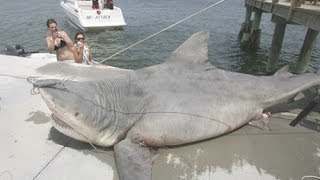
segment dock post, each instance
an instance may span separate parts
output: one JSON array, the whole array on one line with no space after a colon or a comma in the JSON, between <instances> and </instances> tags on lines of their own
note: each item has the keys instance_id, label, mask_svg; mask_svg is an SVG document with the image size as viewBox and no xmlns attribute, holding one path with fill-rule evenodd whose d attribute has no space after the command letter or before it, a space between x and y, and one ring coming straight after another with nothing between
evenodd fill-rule
<instances>
[{"instance_id":1,"label":"dock post","mask_svg":"<svg viewBox=\"0 0 320 180\"><path fill-rule=\"evenodd\" d=\"M241 28L239 34L240 43L240 47L247 47L249 44L250 40L251 32L250 33L252 23L251 18L252 12L252 8L249 6L247 6L246 11L245 20L243 24L242 22Z\"/></svg>"},{"instance_id":2,"label":"dock post","mask_svg":"<svg viewBox=\"0 0 320 180\"><path fill-rule=\"evenodd\" d=\"M255 11L254 19L252 24L251 33L250 44L250 48L255 49L257 49L259 47L261 34L261 29L259 29L262 15L262 11L257 9Z\"/></svg>"},{"instance_id":3,"label":"dock post","mask_svg":"<svg viewBox=\"0 0 320 180\"><path fill-rule=\"evenodd\" d=\"M267 66L266 68L267 72L271 72L275 69L276 63L277 65L278 60L281 50L285 33L286 25L287 25L287 21L283 18L273 15L272 16L272 22L276 22L273 36L272 43L268 59Z\"/></svg>"},{"instance_id":4,"label":"dock post","mask_svg":"<svg viewBox=\"0 0 320 180\"><path fill-rule=\"evenodd\" d=\"M308 29L308 30L302 47L300 53L299 58L297 64L295 68L295 73L303 73L307 71L309 62L311 57L311 53L313 49L316 42L317 37L319 33L320 32L309 28Z\"/></svg>"}]
</instances>

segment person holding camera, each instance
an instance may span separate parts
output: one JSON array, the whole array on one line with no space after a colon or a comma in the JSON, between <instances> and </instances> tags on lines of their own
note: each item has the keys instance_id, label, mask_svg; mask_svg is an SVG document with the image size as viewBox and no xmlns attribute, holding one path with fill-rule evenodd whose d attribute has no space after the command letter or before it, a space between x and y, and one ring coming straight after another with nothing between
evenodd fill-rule
<instances>
[{"instance_id":1,"label":"person holding camera","mask_svg":"<svg viewBox=\"0 0 320 180\"><path fill-rule=\"evenodd\" d=\"M76 63L91 64L91 59L92 61L93 57L88 45L85 42L85 37L84 33L80 32L78 32L75 36L75 42L76 42L73 47L73 51L72 49L75 59Z\"/></svg>"},{"instance_id":2,"label":"person holding camera","mask_svg":"<svg viewBox=\"0 0 320 180\"><path fill-rule=\"evenodd\" d=\"M58 61L69 60L74 60L74 56L72 51L73 43L69 36L63 31L58 31L57 24L55 20L53 19L48 19L47 22L47 26L48 28L51 33L51 35L47 36L46 39L45 38L49 53L54 53L52 52L56 51L57 59Z\"/></svg>"}]
</instances>

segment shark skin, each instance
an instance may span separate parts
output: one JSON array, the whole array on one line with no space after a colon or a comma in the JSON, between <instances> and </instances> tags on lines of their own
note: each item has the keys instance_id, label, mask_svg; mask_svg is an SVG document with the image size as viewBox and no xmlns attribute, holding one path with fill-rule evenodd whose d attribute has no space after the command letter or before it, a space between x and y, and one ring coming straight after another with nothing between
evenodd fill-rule
<instances>
[{"instance_id":1,"label":"shark skin","mask_svg":"<svg viewBox=\"0 0 320 180\"><path fill-rule=\"evenodd\" d=\"M209 63L207 55L208 51L207 44L210 33L204 30L194 34L177 49L172 54L164 63L157 65L136 70L126 71L119 71L116 76L108 76L104 78L84 81L66 81L59 84L60 80L45 79L35 83L34 86L39 88L41 96L54 115L52 123L57 130L71 137L82 141L107 147L114 146L115 157L118 174L121 180L150 180L152 176L152 154L149 148L154 147L170 146L186 144L222 135L238 129L257 117L261 117L264 109L288 100L300 92L320 84L320 75L312 73L294 75L288 72L286 68L279 70L274 76L256 76L218 69Z\"/></svg>"}]
</instances>

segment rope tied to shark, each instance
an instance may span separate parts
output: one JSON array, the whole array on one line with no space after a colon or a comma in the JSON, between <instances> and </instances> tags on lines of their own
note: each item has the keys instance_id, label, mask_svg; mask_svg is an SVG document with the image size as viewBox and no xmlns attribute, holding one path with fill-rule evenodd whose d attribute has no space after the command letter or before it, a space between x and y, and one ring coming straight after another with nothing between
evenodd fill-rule
<instances>
[{"instance_id":1,"label":"rope tied to shark","mask_svg":"<svg viewBox=\"0 0 320 180\"><path fill-rule=\"evenodd\" d=\"M71 77L64 79L60 80L54 79L37 79L40 77L29 77L28 76L27 81L33 85L33 87L30 91L31 96L32 95L39 94L39 88L48 87L52 87L52 88L57 85L60 84L64 87L65 87L64 84L65 82L72 79L73 77L72 75Z\"/></svg>"}]
</instances>

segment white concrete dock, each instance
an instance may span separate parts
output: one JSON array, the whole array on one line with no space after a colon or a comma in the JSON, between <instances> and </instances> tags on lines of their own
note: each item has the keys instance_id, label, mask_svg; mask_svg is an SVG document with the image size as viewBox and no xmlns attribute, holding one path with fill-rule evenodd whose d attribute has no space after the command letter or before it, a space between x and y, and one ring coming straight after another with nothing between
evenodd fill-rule
<instances>
[{"instance_id":1,"label":"white concrete dock","mask_svg":"<svg viewBox=\"0 0 320 180\"><path fill-rule=\"evenodd\" d=\"M39 94L31 95L32 85L25 79L30 76L39 76L36 68L48 63L55 62L55 59L42 56L28 58L0 55L0 153L0 180L27 180L31 179L42 180L71 180L75 179L80 180L103 180L118 179L113 153L113 148L101 148L95 149L89 145L72 139L60 133L51 126L50 122L51 114L42 100ZM249 126L245 126L235 132L212 139L188 145L160 149L154 152L159 156L155 159L152 175L154 180L172 179L213 180L270 180L274 179L287 180L298 180L306 176L320 176L320 107L311 113L306 119L303 125L292 127L288 125L302 109L298 102L280 108L284 111L272 115L270 124L272 131L265 131ZM275 112L281 109L276 107ZM313 178L304 178L308 180Z\"/></svg>"}]
</instances>

